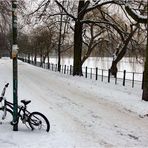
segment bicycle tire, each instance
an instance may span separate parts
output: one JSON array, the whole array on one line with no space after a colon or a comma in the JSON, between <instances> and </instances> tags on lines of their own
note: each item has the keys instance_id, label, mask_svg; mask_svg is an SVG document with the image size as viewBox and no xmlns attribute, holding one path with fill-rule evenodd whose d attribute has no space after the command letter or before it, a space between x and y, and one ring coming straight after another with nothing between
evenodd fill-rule
<instances>
[{"instance_id":1,"label":"bicycle tire","mask_svg":"<svg viewBox=\"0 0 148 148\"><path fill-rule=\"evenodd\" d=\"M4 120L5 124L7 122L11 123L11 122L13 119L13 111L9 109L6 109L6 112L12 115L10 116L12 117L8 118L7 119L8 115L6 115L6 118ZM2 115L4 115L0 113L0 121L2 119ZM4 109L4 108L0 108L0 112L5 110Z\"/></svg>"},{"instance_id":2,"label":"bicycle tire","mask_svg":"<svg viewBox=\"0 0 148 148\"><path fill-rule=\"evenodd\" d=\"M46 131L49 132L50 128L50 124L48 120L42 113L38 112L32 112L29 116L28 120L29 124L29 125L33 131L35 129L41 130L41 129Z\"/></svg>"}]
</instances>

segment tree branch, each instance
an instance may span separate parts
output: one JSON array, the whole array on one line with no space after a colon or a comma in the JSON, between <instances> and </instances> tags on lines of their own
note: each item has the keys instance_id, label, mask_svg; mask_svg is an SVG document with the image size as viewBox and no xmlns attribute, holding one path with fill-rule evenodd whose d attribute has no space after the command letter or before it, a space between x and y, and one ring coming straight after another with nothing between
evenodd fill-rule
<instances>
[{"instance_id":1,"label":"tree branch","mask_svg":"<svg viewBox=\"0 0 148 148\"><path fill-rule=\"evenodd\" d=\"M118 4L119 6L119 2L113 0L109 0L107 1L103 1L105 2L98 3L93 6L86 9L85 12L86 13L87 13L95 9L103 6L109 4ZM120 5L121 5L121 4L120 3Z\"/></svg>"},{"instance_id":2,"label":"tree branch","mask_svg":"<svg viewBox=\"0 0 148 148\"><path fill-rule=\"evenodd\" d=\"M55 1L57 4L58 5L62 8L65 13L75 21L77 20L73 15L69 14L65 8L62 6L64 5L62 5L56 0Z\"/></svg>"},{"instance_id":3,"label":"tree branch","mask_svg":"<svg viewBox=\"0 0 148 148\"><path fill-rule=\"evenodd\" d=\"M98 24L96 23L101 24L107 24L113 27L119 34L122 40L124 41L124 37L123 37L122 33L125 33L123 31L119 29L116 25L110 22L102 21L99 22L99 21L83 20L80 22L85 23L91 23Z\"/></svg>"},{"instance_id":4,"label":"tree branch","mask_svg":"<svg viewBox=\"0 0 148 148\"><path fill-rule=\"evenodd\" d=\"M127 3L125 6L126 13L127 12L136 22L141 23L147 24L148 22L148 16L145 16L137 14L133 9L132 11L132 9Z\"/></svg>"},{"instance_id":5,"label":"tree branch","mask_svg":"<svg viewBox=\"0 0 148 148\"><path fill-rule=\"evenodd\" d=\"M78 18L80 15L84 15L85 13L85 11L88 7L90 3L90 1L86 1L82 10L78 13Z\"/></svg>"}]
</instances>

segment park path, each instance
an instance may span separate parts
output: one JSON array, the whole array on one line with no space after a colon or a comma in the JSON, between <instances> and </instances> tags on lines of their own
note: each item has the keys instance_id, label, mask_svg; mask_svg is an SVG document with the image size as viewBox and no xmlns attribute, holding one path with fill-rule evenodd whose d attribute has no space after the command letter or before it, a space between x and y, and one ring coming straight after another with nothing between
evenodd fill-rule
<instances>
[{"instance_id":1,"label":"park path","mask_svg":"<svg viewBox=\"0 0 148 148\"><path fill-rule=\"evenodd\" d=\"M148 135L148 120L144 118L139 118L138 115L132 113L118 107L118 105L109 102L99 97L97 92L92 91L94 86L86 86L86 84L80 79L70 78L73 76L67 76L32 66L22 62L19 62L19 97L23 99L31 99L33 104L30 104L29 109L33 110L37 110L43 112L47 116L51 123L51 130L49 135L45 135L45 144L49 140L52 146L61 148L65 147L69 148L74 147L86 147L90 148L103 147L126 147L130 146L137 147L147 147L148 145L147 139ZM2 71L7 71L7 73L11 72L11 65L9 61L5 62L5 66L0 63ZM10 77L8 73L8 79L10 79L11 75Z\"/></svg>"}]
</instances>

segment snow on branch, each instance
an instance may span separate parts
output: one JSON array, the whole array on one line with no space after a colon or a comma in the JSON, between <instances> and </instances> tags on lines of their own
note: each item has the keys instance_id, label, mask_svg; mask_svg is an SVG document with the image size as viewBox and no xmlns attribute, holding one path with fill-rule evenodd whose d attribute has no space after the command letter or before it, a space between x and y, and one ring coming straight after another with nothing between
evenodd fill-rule
<instances>
[{"instance_id":1,"label":"snow on branch","mask_svg":"<svg viewBox=\"0 0 148 148\"><path fill-rule=\"evenodd\" d=\"M90 1L86 1L84 6L82 10L80 11L78 15L79 15L83 14L85 10L86 10L89 5Z\"/></svg>"},{"instance_id":2,"label":"snow on branch","mask_svg":"<svg viewBox=\"0 0 148 148\"><path fill-rule=\"evenodd\" d=\"M136 11L131 8L129 4L126 4L125 7L126 12L136 21L140 23L146 23L144 24L148 23L148 16L144 16L137 13L136 12Z\"/></svg>"},{"instance_id":3,"label":"snow on branch","mask_svg":"<svg viewBox=\"0 0 148 148\"><path fill-rule=\"evenodd\" d=\"M85 12L88 13L86 12L90 12L90 11L95 9L96 8L109 4L113 4L122 5L125 3L124 0L123 1L119 0L94 0L94 2L95 2L93 6L88 7Z\"/></svg>"},{"instance_id":4,"label":"snow on branch","mask_svg":"<svg viewBox=\"0 0 148 148\"><path fill-rule=\"evenodd\" d=\"M56 0L55 1L57 4L58 5L62 8L65 13L75 21L77 19L72 15L68 13L68 12L61 3Z\"/></svg>"}]
</instances>

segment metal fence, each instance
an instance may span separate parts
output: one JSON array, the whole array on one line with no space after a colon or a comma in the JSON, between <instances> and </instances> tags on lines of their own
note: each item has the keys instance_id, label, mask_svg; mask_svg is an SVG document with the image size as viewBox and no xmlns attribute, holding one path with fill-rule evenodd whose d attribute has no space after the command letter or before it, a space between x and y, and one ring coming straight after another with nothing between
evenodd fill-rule
<instances>
[{"instance_id":1,"label":"metal fence","mask_svg":"<svg viewBox=\"0 0 148 148\"><path fill-rule=\"evenodd\" d=\"M114 78L111 74L110 69L106 70L107 69L99 69L97 66L96 68L82 67L83 76L86 78L89 78L94 80L98 80L110 83L110 82L114 82L114 84L122 84L124 87L127 83L132 87L134 87L136 83L143 89L143 73L131 72L125 71L127 70L122 71L118 71L117 74L116 78ZM57 64L49 63L44 63L38 62L34 63L33 61L24 59L23 58L19 58L19 60L23 61L36 66L51 70L57 72L58 70L58 66ZM60 68L60 72L64 74L73 75L73 66L71 65L61 65Z\"/></svg>"}]
</instances>

